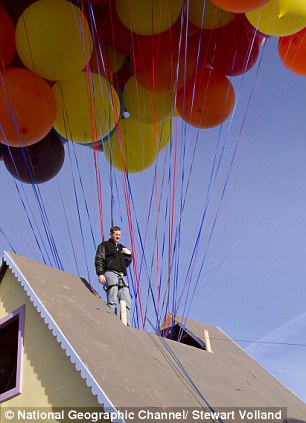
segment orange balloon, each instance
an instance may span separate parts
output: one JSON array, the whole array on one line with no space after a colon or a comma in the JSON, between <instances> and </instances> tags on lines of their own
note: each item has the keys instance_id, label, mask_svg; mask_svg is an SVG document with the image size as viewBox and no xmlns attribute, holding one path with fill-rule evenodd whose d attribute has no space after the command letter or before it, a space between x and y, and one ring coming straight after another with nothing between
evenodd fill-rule
<instances>
[{"instance_id":1,"label":"orange balloon","mask_svg":"<svg viewBox=\"0 0 306 423\"><path fill-rule=\"evenodd\" d=\"M205 68L196 73L196 77L189 80L185 87L179 90L177 94L177 111L184 121L195 127L202 128L210 128L218 125L225 121L232 111L235 103L235 94L233 86L227 77L219 71L213 69Z\"/></svg>"},{"instance_id":2,"label":"orange balloon","mask_svg":"<svg viewBox=\"0 0 306 423\"><path fill-rule=\"evenodd\" d=\"M226 11L237 13L242 13L257 9L261 7L270 0L210 0L211 2L220 8Z\"/></svg>"},{"instance_id":3,"label":"orange balloon","mask_svg":"<svg viewBox=\"0 0 306 423\"><path fill-rule=\"evenodd\" d=\"M30 145L36 143L46 136L51 129L55 120L56 114L56 103L54 95L51 88L46 81L28 70L15 68L11 68L2 74L2 83L0 87L0 124L3 128L0 132L0 141L11 146L17 146Z\"/></svg>"},{"instance_id":4,"label":"orange balloon","mask_svg":"<svg viewBox=\"0 0 306 423\"><path fill-rule=\"evenodd\" d=\"M299 75L306 76L306 27L304 29L290 36L280 37L278 44L278 50L280 58L287 69Z\"/></svg>"}]
</instances>

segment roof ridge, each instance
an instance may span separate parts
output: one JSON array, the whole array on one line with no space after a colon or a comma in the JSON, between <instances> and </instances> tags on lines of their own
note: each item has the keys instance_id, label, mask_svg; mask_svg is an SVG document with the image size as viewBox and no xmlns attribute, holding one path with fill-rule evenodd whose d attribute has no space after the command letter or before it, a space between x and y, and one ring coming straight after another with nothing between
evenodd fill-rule
<instances>
[{"instance_id":1,"label":"roof ridge","mask_svg":"<svg viewBox=\"0 0 306 423\"><path fill-rule=\"evenodd\" d=\"M23 274L8 252L4 251L3 253L2 260L12 272L25 291L33 305L35 307L45 323L67 356L85 381L87 385L91 390L93 394L97 397L98 402L103 405L106 412L113 412L118 413L116 408L91 373L75 350L67 339L58 325L38 297L30 285L27 279ZM121 419L117 419L118 422L125 422Z\"/></svg>"}]
</instances>

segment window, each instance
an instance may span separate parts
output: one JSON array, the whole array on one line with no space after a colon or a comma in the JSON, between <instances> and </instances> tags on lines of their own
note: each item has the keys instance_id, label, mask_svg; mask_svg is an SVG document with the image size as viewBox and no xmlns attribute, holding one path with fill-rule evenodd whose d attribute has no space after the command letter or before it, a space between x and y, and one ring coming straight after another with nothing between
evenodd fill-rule
<instances>
[{"instance_id":1,"label":"window","mask_svg":"<svg viewBox=\"0 0 306 423\"><path fill-rule=\"evenodd\" d=\"M181 342L181 343L192 346L196 348L207 350L206 349L205 343L201 340L185 327L179 323L178 323L173 326L169 328L164 329L160 331L160 335L166 338Z\"/></svg>"},{"instance_id":2,"label":"window","mask_svg":"<svg viewBox=\"0 0 306 423\"><path fill-rule=\"evenodd\" d=\"M17 309L0 320L0 403L9 399L21 393L21 372L23 347L24 327L24 306L22 306Z\"/></svg>"}]
</instances>

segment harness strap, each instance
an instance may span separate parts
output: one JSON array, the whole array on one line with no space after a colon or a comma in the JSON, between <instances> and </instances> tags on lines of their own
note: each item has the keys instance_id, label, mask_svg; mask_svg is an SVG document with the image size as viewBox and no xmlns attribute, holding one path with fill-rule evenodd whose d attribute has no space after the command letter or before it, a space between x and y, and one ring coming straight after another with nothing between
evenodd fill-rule
<instances>
[{"instance_id":1,"label":"harness strap","mask_svg":"<svg viewBox=\"0 0 306 423\"><path fill-rule=\"evenodd\" d=\"M118 290L119 290L124 287L128 287L128 285L124 282L123 275L116 273L118 272L113 272L118 276L118 282L121 280L124 283L121 285L119 285L119 283L116 283L111 285L107 287L104 284L103 288L106 292L110 289L115 286L118 286Z\"/></svg>"}]
</instances>

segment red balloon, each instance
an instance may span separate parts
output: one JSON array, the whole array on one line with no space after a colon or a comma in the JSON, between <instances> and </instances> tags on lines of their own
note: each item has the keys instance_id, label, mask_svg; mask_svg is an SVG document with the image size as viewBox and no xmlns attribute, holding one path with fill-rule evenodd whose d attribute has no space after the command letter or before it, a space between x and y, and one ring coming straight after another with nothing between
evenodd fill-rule
<instances>
[{"instance_id":1,"label":"red balloon","mask_svg":"<svg viewBox=\"0 0 306 423\"><path fill-rule=\"evenodd\" d=\"M104 40L108 44L116 51L123 53L125 55L129 55L132 51L133 47L132 38L132 33L125 27L121 21L118 16L115 8L113 4L108 2L104 5L96 7L94 11L95 13L95 28L92 29L97 31L98 37L100 40Z\"/></svg>"},{"instance_id":2,"label":"red balloon","mask_svg":"<svg viewBox=\"0 0 306 423\"><path fill-rule=\"evenodd\" d=\"M5 9L8 13L15 24L16 24L23 11L37 0L1 0L1 4Z\"/></svg>"},{"instance_id":3,"label":"red balloon","mask_svg":"<svg viewBox=\"0 0 306 423\"><path fill-rule=\"evenodd\" d=\"M173 91L182 87L195 71L198 49L188 42L188 33L185 25L181 28L180 18L173 27L161 33L150 36L138 36L135 44L133 53L130 59L132 70L136 79L140 84L153 91ZM194 25L191 30L194 32Z\"/></svg>"},{"instance_id":4,"label":"red balloon","mask_svg":"<svg viewBox=\"0 0 306 423\"><path fill-rule=\"evenodd\" d=\"M212 0L210 1L218 7L226 11L237 13L242 13L257 9L261 7L270 0Z\"/></svg>"},{"instance_id":5,"label":"red balloon","mask_svg":"<svg viewBox=\"0 0 306 423\"><path fill-rule=\"evenodd\" d=\"M0 142L13 146L30 145L37 142L47 135L53 125L56 115L56 101L52 90L46 81L28 70L16 68L11 68L2 74L0 88L0 124L3 128L0 132Z\"/></svg>"},{"instance_id":6,"label":"red balloon","mask_svg":"<svg viewBox=\"0 0 306 423\"><path fill-rule=\"evenodd\" d=\"M110 81L113 73L111 61L104 46L100 45L99 50L97 51L93 51L89 64L90 71L104 77Z\"/></svg>"},{"instance_id":7,"label":"red balloon","mask_svg":"<svg viewBox=\"0 0 306 423\"><path fill-rule=\"evenodd\" d=\"M282 37L279 38L278 46L278 50L280 58L287 69L299 75L306 76L306 27L304 29L290 36Z\"/></svg>"},{"instance_id":8,"label":"red balloon","mask_svg":"<svg viewBox=\"0 0 306 423\"><path fill-rule=\"evenodd\" d=\"M122 92L123 92L126 82L129 80L132 75L132 73L130 67L127 62L128 62L128 58L127 58L124 64L113 76L112 81L115 86L116 87Z\"/></svg>"},{"instance_id":9,"label":"red balloon","mask_svg":"<svg viewBox=\"0 0 306 423\"><path fill-rule=\"evenodd\" d=\"M7 12L0 6L0 58L1 56L0 65L0 71L3 71L8 66L12 59L14 55L16 49L15 40L15 27L13 22L11 18Z\"/></svg>"},{"instance_id":10,"label":"red balloon","mask_svg":"<svg viewBox=\"0 0 306 423\"><path fill-rule=\"evenodd\" d=\"M43 183L53 178L60 170L64 162L65 153L63 143L60 137L53 128L42 140L35 144L27 147L12 147L2 146L4 162L7 170L17 179L27 183Z\"/></svg>"},{"instance_id":11,"label":"red balloon","mask_svg":"<svg viewBox=\"0 0 306 423\"><path fill-rule=\"evenodd\" d=\"M222 28L210 30L202 30L200 39L199 35L191 37L190 42L196 47L200 46L199 59L199 67L206 66L210 66L229 76L236 76L244 73L253 67L257 60L259 53L259 48L262 41L262 36L257 34L254 28L250 29L249 25L245 23L246 19L244 15L238 15L231 23Z\"/></svg>"},{"instance_id":12,"label":"red balloon","mask_svg":"<svg viewBox=\"0 0 306 423\"><path fill-rule=\"evenodd\" d=\"M177 94L177 111L184 121L195 127L202 128L209 128L217 126L227 119L234 107L235 101L235 94L233 86L227 77L219 71L213 69L205 68L196 73L195 77L189 80L185 87L179 90Z\"/></svg>"}]
</instances>

